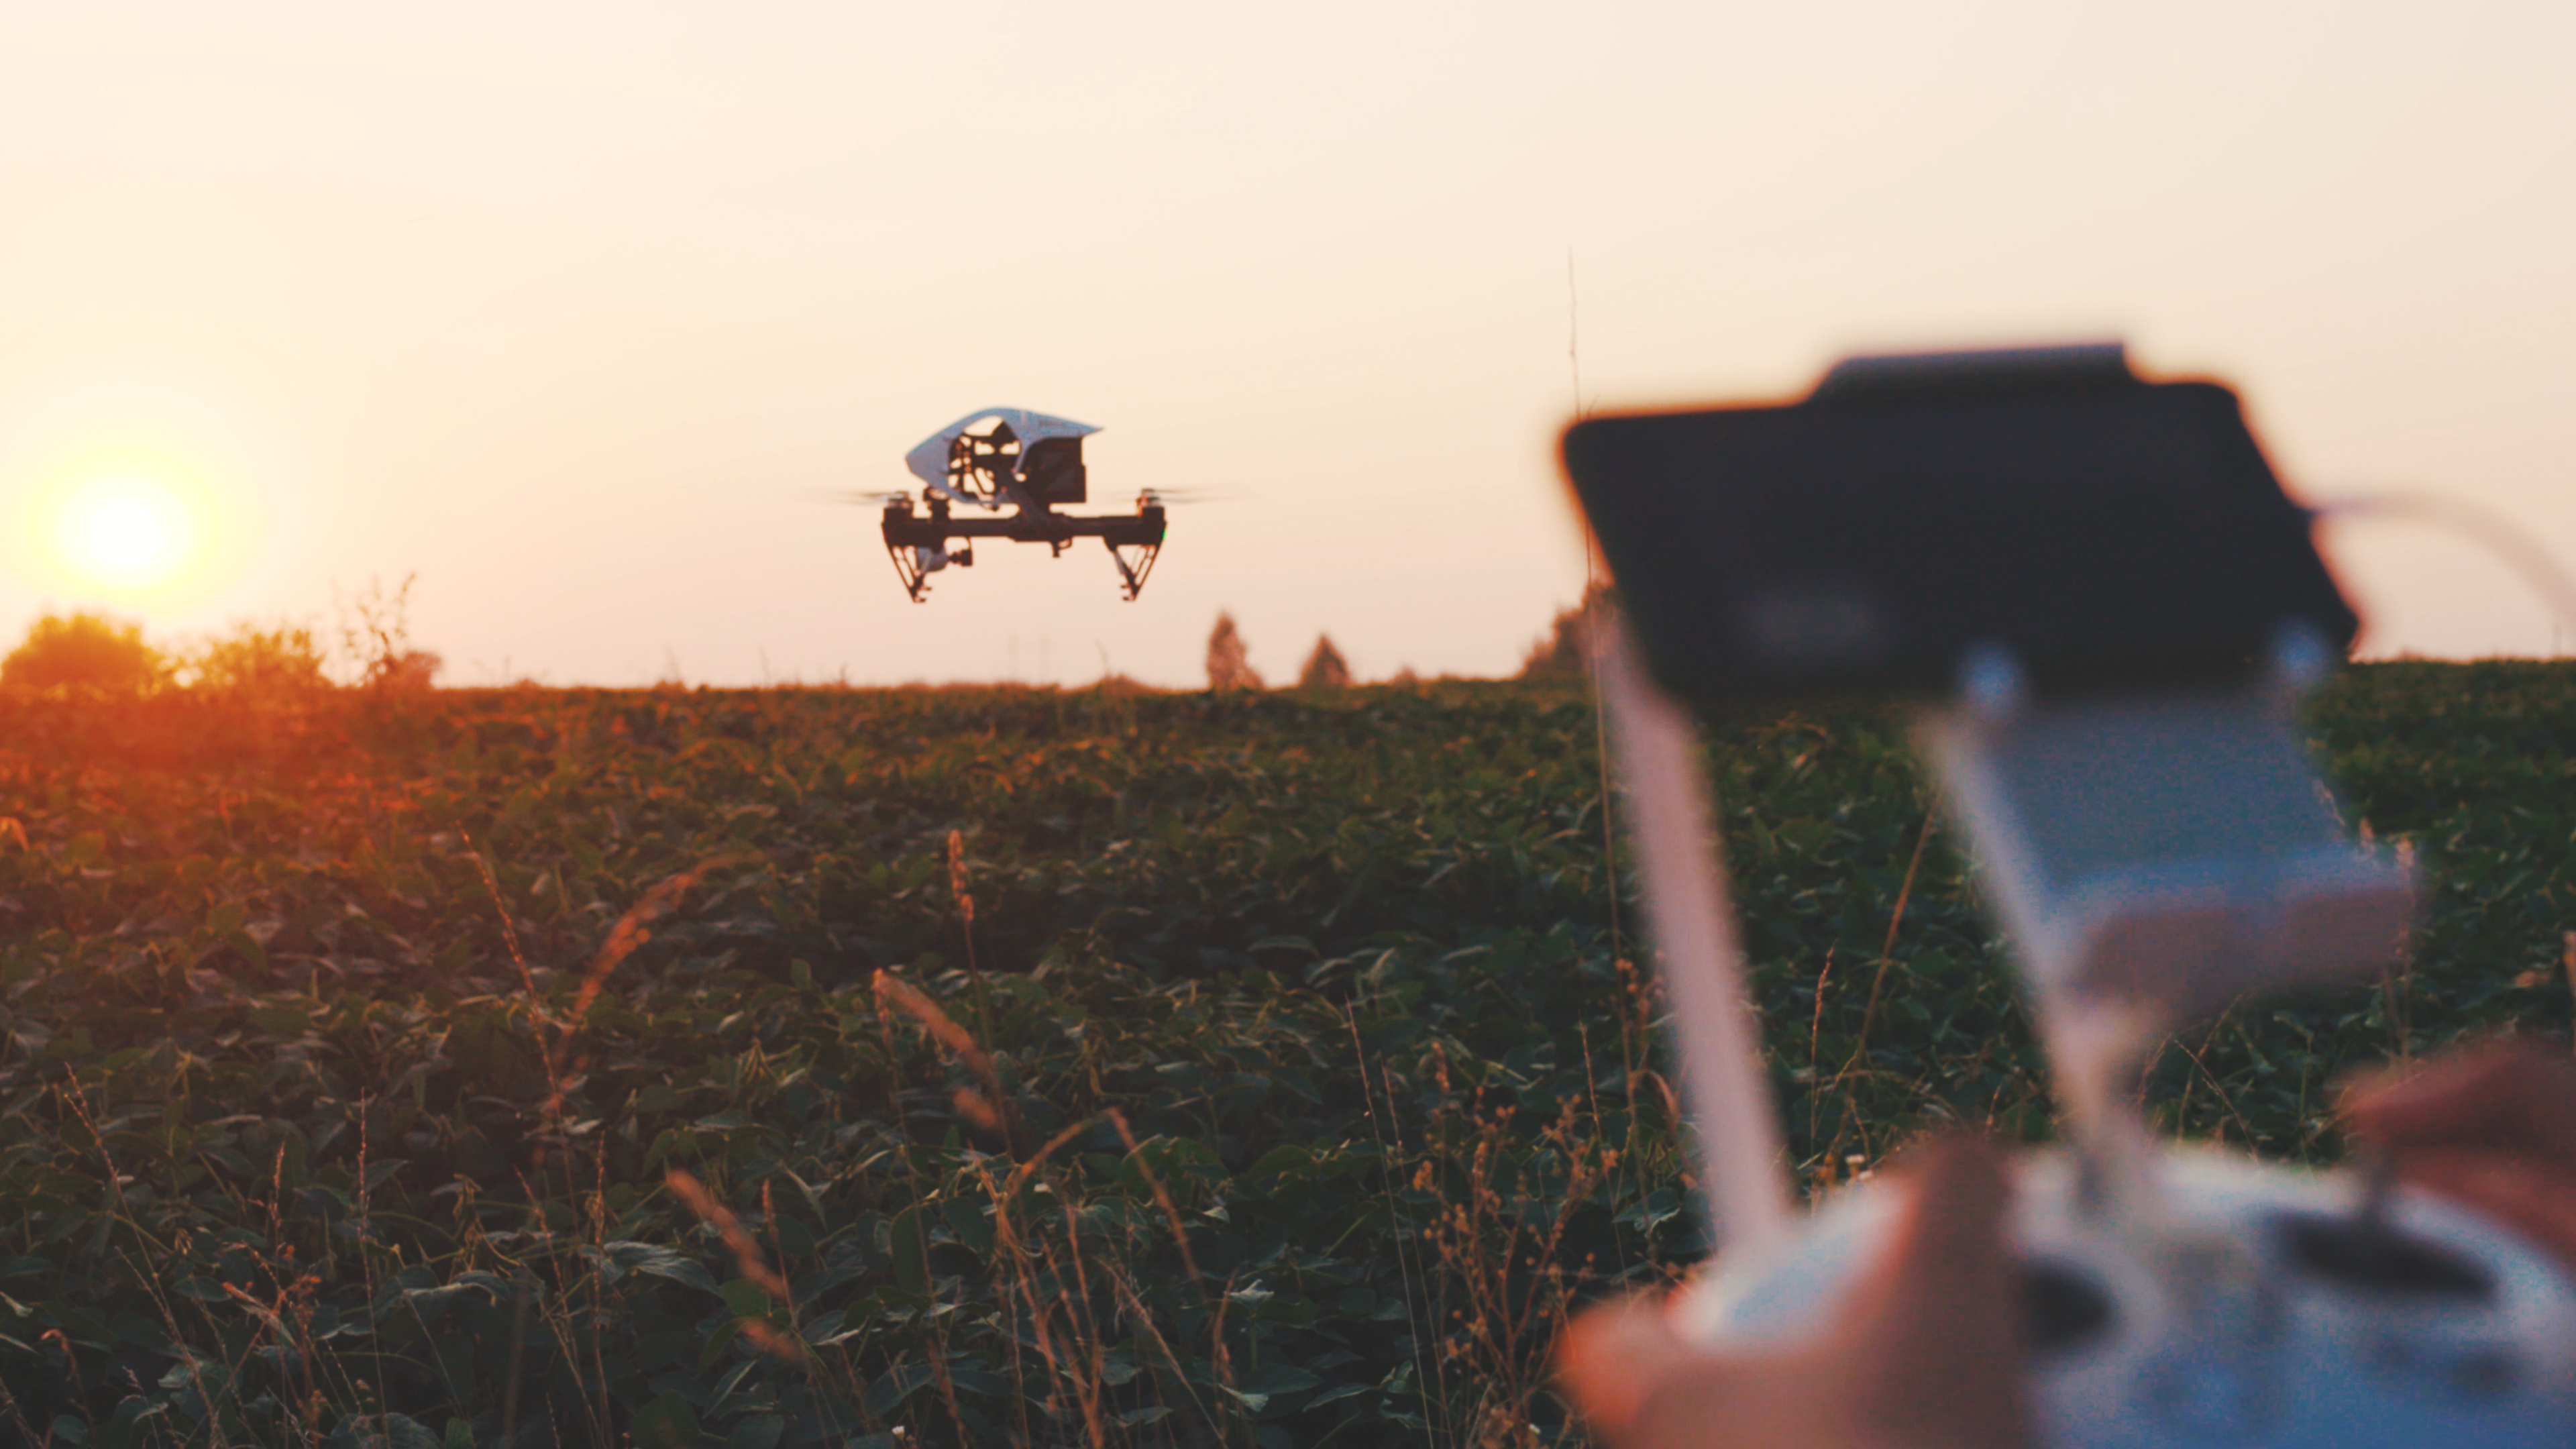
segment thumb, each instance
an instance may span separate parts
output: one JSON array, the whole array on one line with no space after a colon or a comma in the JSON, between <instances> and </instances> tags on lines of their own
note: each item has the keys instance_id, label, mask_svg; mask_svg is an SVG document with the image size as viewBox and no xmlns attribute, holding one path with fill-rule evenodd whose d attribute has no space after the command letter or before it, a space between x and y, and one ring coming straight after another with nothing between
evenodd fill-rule
<instances>
[{"instance_id":1,"label":"thumb","mask_svg":"<svg viewBox=\"0 0 2576 1449\"><path fill-rule=\"evenodd\" d=\"M1850 1383L1856 1442L1985 1449L2024 1444L2030 1437L2026 1382L2028 1351L2020 1315L2019 1272L2004 1241L2012 1190L2002 1152L1987 1138L1961 1134L1927 1140L1892 1170L1910 1179L1911 1199L1877 1274L1859 1285L1836 1330L1833 1354L1873 1368Z\"/></svg>"},{"instance_id":2,"label":"thumb","mask_svg":"<svg viewBox=\"0 0 2576 1449\"><path fill-rule=\"evenodd\" d=\"M1570 1326L1559 1355L1567 1396L1603 1441L1631 1449L2019 1449L2030 1439L2015 1273L2001 1239L2011 1194L2000 1153L1982 1139L1959 1137L1930 1142L1890 1171L1887 1187L1908 1193L1895 1230L1822 1333L1794 1347L1753 1351L1709 1349L1679 1337L1662 1300L1635 1298L1592 1310Z\"/></svg>"}]
</instances>

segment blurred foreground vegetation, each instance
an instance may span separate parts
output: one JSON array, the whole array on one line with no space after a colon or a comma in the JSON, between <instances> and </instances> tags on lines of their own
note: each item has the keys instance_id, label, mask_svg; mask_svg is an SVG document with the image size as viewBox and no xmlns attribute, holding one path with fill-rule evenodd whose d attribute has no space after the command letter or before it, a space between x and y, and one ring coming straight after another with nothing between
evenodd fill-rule
<instances>
[{"instance_id":1,"label":"blurred foreground vegetation","mask_svg":"<svg viewBox=\"0 0 2576 1449\"><path fill-rule=\"evenodd\" d=\"M725 1445L1382 1445L1556 1442L1571 1435L1543 1377L1547 1346L1571 1303L1620 1283L1664 1279L1697 1254L1656 1021L1606 879L1594 713L1578 681L1182 694L1116 690L432 691L0 688L0 1436L60 1444ZM2042 1069L1898 729L1869 714L1746 719L1712 740L1729 846L1797 1170L1823 1188L1936 1120L2045 1135ZM2400 982L2244 1008L2171 1044L2147 1087L2168 1126L2295 1160L2330 1160L2333 1076L2479 1028L2565 1029L2567 893L2576 883L2576 669L2381 665L2341 678L2311 716L2357 822L2415 848L2439 885L2416 965Z\"/></svg>"}]
</instances>

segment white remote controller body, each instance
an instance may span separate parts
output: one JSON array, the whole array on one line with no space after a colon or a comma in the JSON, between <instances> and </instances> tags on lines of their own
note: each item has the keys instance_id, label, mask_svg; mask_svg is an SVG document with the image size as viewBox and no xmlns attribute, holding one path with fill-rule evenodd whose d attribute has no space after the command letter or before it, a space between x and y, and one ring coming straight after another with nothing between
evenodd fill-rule
<instances>
[{"instance_id":1,"label":"white remote controller body","mask_svg":"<svg viewBox=\"0 0 2576 1449\"><path fill-rule=\"evenodd\" d=\"M1804 404L1579 422L1567 437L1567 468L1644 628L1599 637L1599 672L1661 980L1669 992L1717 1263L1673 1308L1686 1332L1713 1346L1788 1346L1823 1328L1853 1282L1879 1269L1902 1191L1862 1183L1803 1216L1795 1209L1694 734L1683 704L1650 678L1644 646L1700 708L1798 688L1878 691L1918 703L1918 734L2016 955L2071 1147L2020 1161L2008 1238L2020 1266L2037 1437L2049 1449L2405 1449L2576 1446L2576 1273L2509 1229L2435 1196L2349 1173L2323 1175L2152 1143L2135 1095L2136 1075L2173 1029L2247 993L2369 977L2401 959L2416 892L2406 861L2348 841L2293 711L2358 626L2225 391L2136 379L2117 347L1859 359L1837 368ZM1946 693L1922 688L1943 660L1956 672Z\"/></svg>"},{"instance_id":2,"label":"white remote controller body","mask_svg":"<svg viewBox=\"0 0 2576 1449\"><path fill-rule=\"evenodd\" d=\"M2513 1449L2576 1445L2576 1285L2565 1268L2515 1235L2440 1197L2400 1187L2378 1208L2364 1204L2352 1174L2306 1174L2207 1151L2173 1151L2158 1162L2170 1218L2154 1233L2127 1231L2080 1204L2078 1175L2066 1153L2033 1154L2019 1164L2011 1236L2021 1264L2037 1439L2052 1449L2155 1449L2223 1445L2260 1449L2411 1449L2455 1445ZM1854 1277L1871 1271L1903 1191L1864 1182L1841 1194L1786 1237L1726 1261L1677 1300L1673 1310L1696 1339L1743 1349L1790 1343L1820 1328Z\"/></svg>"}]
</instances>

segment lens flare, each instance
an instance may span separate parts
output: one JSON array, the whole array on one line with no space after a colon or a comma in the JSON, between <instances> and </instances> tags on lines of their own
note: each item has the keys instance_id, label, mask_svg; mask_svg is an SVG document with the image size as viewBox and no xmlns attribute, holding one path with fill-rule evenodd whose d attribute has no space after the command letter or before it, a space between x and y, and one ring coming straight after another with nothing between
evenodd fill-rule
<instances>
[{"instance_id":1,"label":"lens flare","mask_svg":"<svg viewBox=\"0 0 2576 1449\"><path fill-rule=\"evenodd\" d=\"M175 584L193 562L202 529L191 500L168 482L147 476L111 474L78 485L61 504L54 531L60 564L84 579L115 591L147 591Z\"/></svg>"}]
</instances>

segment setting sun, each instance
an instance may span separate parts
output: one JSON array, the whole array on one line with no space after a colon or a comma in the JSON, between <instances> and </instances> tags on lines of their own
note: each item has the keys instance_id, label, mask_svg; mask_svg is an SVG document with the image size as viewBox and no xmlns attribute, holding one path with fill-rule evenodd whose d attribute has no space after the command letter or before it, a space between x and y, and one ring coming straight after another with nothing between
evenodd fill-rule
<instances>
[{"instance_id":1,"label":"setting sun","mask_svg":"<svg viewBox=\"0 0 2576 1449\"><path fill-rule=\"evenodd\" d=\"M195 560L203 531L195 502L170 482L146 475L116 474L99 477L72 488L56 513L53 541L61 567L91 583L118 591L156 591L177 583Z\"/></svg>"}]
</instances>

